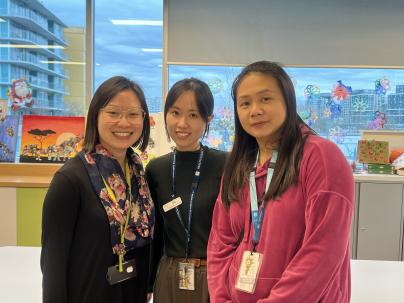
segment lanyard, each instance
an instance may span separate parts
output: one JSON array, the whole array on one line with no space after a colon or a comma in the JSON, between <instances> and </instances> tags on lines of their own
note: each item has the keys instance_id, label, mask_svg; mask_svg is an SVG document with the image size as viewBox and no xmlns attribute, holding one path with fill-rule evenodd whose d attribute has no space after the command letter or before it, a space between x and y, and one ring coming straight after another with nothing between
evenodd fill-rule
<instances>
[{"instance_id":1,"label":"lanyard","mask_svg":"<svg viewBox=\"0 0 404 303\"><path fill-rule=\"evenodd\" d=\"M125 166L125 176L129 189L129 208L126 215L125 222L124 226L120 225L120 233L121 231L120 240L120 245L122 248L119 253L118 255L119 259L119 272L123 272L123 256L125 252L124 243L124 238L125 232L128 226L129 218L132 206L132 201L131 182L131 178L128 164L126 161ZM117 200L115 195L114 193L108 184L105 180L103 176L102 179L106 188L109 198L116 204L117 204Z\"/></svg>"},{"instance_id":2,"label":"lanyard","mask_svg":"<svg viewBox=\"0 0 404 303\"><path fill-rule=\"evenodd\" d=\"M255 172L258 161L259 154L258 153L256 163L254 166L254 170L250 173L250 180L249 184L250 188L250 197L252 220L254 230L252 244L253 242L253 251L255 251L255 248L259 241L264 213L265 208L263 203L259 210L258 207L257 195L255 177ZM261 199L263 198L269 187L273 176L274 168L277 158L278 154L276 150L272 152L272 156L270 162L267 173L265 188L264 192Z\"/></svg>"},{"instance_id":3,"label":"lanyard","mask_svg":"<svg viewBox=\"0 0 404 303\"><path fill-rule=\"evenodd\" d=\"M178 206L175 208L176 214L185 232L186 236L186 248L185 255L187 260L189 251L189 246L191 239L191 223L193 204L194 198L198 185L200 177L200 172L204 151L203 145L201 146L197 166L193 177L191 189L191 193L189 203L188 227L186 227L184 223L181 215ZM173 154L172 167L171 171L172 175L172 191L171 198L174 199L175 197L175 181L176 159L176 150L174 150Z\"/></svg>"}]
</instances>

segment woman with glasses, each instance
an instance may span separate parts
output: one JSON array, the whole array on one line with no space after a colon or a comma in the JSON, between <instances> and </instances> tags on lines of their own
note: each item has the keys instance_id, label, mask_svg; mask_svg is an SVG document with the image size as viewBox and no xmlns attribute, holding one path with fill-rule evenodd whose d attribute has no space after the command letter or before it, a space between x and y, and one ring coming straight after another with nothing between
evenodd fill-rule
<instances>
[{"instance_id":1,"label":"woman with glasses","mask_svg":"<svg viewBox=\"0 0 404 303\"><path fill-rule=\"evenodd\" d=\"M165 125L167 134L175 143L174 151L161 157L151 160L146 169L146 175L156 207L156 219L155 234L152 247L150 292L154 286L153 303L200 302L209 302L206 274L206 255L207 243L211 226L212 211L219 191L220 180L225 160L226 153L206 147L201 144L202 137L207 134L210 122L213 117L214 100L208 85L202 81L194 78L177 81L168 92L164 109Z\"/></svg>"},{"instance_id":2,"label":"woman with glasses","mask_svg":"<svg viewBox=\"0 0 404 303\"><path fill-rule=\"evenodd\" d=\"M154 221L154 208L145 179L141 160L131 147L136 147L143 151L147 146L150 131L148 110L143 92L137 84L123 77L118 76L106 80L96 91L89 108L83 150L74 158L70 160L55 174L45 198L43 209L41 267L43 274L43 303L123 303L146 302L149 259L149 247Z\"/></svg>"}]
</instances>

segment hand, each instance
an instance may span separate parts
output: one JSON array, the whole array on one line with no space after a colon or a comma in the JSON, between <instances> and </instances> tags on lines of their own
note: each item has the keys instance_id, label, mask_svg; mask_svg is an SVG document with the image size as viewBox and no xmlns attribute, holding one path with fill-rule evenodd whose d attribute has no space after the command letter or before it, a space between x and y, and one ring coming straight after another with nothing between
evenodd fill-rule
<instances>
[{"instance_id":1,"label":"hand","mask_svg":"<svg viewBox=\"0 0 404 303\"><path fill-rule=\"evenodd\" d=\"M151 293L148 293L147 296L147 301L148 303L152 300L153 296L153 295L152 291Z\"/></svg>"}]
</instances>

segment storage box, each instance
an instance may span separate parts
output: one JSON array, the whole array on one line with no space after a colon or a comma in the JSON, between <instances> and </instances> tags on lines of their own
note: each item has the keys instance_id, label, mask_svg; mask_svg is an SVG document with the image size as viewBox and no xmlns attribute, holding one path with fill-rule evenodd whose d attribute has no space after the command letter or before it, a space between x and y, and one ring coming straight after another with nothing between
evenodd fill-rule
<instances>
[{"instance_id":1,"label":"storage box","mask_svg":"<svg viewBox=\"0 0 404 303\"><path fill-rule=\"evenodd\" d=\"M365 140L358 140L358 161L362 163L388 164L389 164L389 144L387 141Z\"/></svg>"},{"instance_id":2,"label":"storage box","mask_svg":"<svg viewBox=\"0 0 404 303\"><path fill-rule=\"evenodd\" d=\"M375 174L394 174L394 170L392 165L388 164L368 164L368 173Z\"/></svg>"}]
</instances>

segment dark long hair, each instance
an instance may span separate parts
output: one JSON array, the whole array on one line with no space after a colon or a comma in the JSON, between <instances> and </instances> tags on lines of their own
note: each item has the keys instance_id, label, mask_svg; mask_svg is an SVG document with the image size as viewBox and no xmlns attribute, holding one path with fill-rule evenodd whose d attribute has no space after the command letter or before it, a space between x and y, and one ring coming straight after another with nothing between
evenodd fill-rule
<instances>
[{"instance_id":1,"label":"dark long hair","mask_svg":"<svg viewBox=\"0 0 404 303\"><path fill-rule=\"evenodd\" d=\"M88 110L85 134L83 148L85 152L91 152L95 149L95 145L99 143L98 122L98 117L100 110L108 104L112 98L121 92L127 90L131 90L138 98L145 115L143 122L143 127L142 132L139 138L132 146L137 148L142 151L146 149L148 144L150 133L150 122L149 113L144 94L140 86L133 81L121 76L115 76L104 81L97 89L92 99Z\"/></svg>"},{"instance_id":2,"label":"dark long hair","mask_svg":"<svg viewBox=\"0 0 404 303\"><path fill-rule=\"evenodd\" d=\"M266 61L258 61L245 67L235 79L232 88L232 96L234 104L235 130L235 134L234 145L225 165L222 184L222 191L221 196L223 203L228 207L232 201L238 201L238 195L241 189L247 183L250 173L253 169L259 148L256 139L250 135L242 128L237 111L237 92L239 85L244 78L251 73L259 73L274 78L282 92L285 101L286 109L286 119L280 131L280 141L278 147L278 159L275 166L272 180L268 191L264 197L265 203L271 199L278 197L288 189L292 185L296 183L298 178L300 162L305 141L307 136L302 134L301 126L308 127L310 133L315 134L303 121L297 114L295 93L292 81L282 67L277 63Z\"/></svg>"},{"instance_id":3,"label":"dark long hair","mask_svg":"<svg viewBox=\"0 0 404 303\"><path fill-rule=\"evenodd\" d=\"M195 78L186 78L177 82L172 86L167 95L165 104L164 109L164 116L166 132L168 139L170 139L167 128L166 117L169 110L183 93L190 91L194 92L197 105L198 111L204 121L206 125L203 137L207 135L209 131L209 125L208 121L209 117L213 115L214 103L214 99L211 91L208 85L203 81L199 79Z\"/></svg>"}]
</instances>

